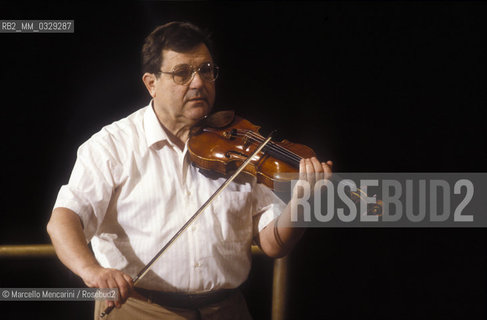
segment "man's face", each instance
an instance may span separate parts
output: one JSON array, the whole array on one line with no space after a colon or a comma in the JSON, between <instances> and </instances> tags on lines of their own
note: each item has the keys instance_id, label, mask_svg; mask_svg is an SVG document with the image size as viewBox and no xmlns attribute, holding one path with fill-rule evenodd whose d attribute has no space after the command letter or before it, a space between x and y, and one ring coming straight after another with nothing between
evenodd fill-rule
<instances>
[{"instance_id":1,"label":"man's face","mask_svg":"<svg viewBox=\"0 0 487 320\"><path fill-rule=\"evenodd\" d=\"M215 98L215 85L214 81L202 79L199 73L195 73L192 79L188 83L182 84L175 83L171 74L160 74L159 79L156 79L154 101L154 106L158 115L162 117L165 121L175 121L179 123L191 125L195 123L210 112L213 106ZM188 52L181 53L170 50L162 50L163 64L162 62L161 71L170 72L178 65L186 64L196 68L204 63L214 63L208 49L203 43Z\"/></svg>"}]
</instances>

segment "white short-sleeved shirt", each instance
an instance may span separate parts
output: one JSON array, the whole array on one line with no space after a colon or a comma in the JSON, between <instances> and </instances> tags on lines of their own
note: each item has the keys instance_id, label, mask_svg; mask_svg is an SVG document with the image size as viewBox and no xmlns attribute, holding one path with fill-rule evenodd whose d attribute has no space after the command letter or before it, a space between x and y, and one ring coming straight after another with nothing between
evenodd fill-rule
<instances>
[{"instance_id":1,"label":"white short-sleeved shirt","mask_svg":"<svg viewBox=\"0 0 487 320\"><path fill-rule=\"evenodd\" d=\"M94 135L79 148L76 162L68 184L61 187L54 207L67 207L80 216L87 241L91 241L96 258L102 266L119 269L134 277L172 236L197 210L224 181L224 177L207 174L190 163L187 147L182 151L170 142L150 104L125 118L105 127ZM202 292L212 290L237 287L247 278L251 262L250 246L254 235L282 212L284 204L270 189L257 183L254 177L243 174L215 199L214 203L196 219L190 228L176 240L137 285L149 289L173 292Z\"/></svg>"}]
</instances>

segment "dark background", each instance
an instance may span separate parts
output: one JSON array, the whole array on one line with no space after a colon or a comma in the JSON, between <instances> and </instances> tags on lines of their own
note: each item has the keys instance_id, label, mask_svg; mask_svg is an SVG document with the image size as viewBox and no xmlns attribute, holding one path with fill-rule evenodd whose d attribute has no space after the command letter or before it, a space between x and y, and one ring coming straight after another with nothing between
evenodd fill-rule
<instances>
[{"instance_id":1,"label":"dark background","mask_svg":"<svg viewBox=\"0 0 487 320\"><path fill-rule=\"evenodd\" d=\"M139 52L144 37L157 25L174 20L189 20L212 32L217 54L216 59L222 70L217 86L217 107L234 109L253 122L269 130L276 129L287 139L309 145L325 160L334 160L336 172L486 172L486 133L487 81L485 36L487 29L487 4L482 2L151 2L86 4L71 2L39 2L1 1L0 19L75 19L75 34L0 34L0 93L2 150L0 244L49 243L45 228L60 185L66 183L75 160L77 147L103 126L121 118L146 105L150 99L140 79ZM289 310L291 319L483 319L487 318L486 231L482 229L321 229L309 229L292 256ZM0 262L0 287L77 287L83 284L55 259L4 261ZM39 317L85 319L91 316L90 303L18 302L1 304L2 319ZM246 292L255 319L269 319L270 263L257 257Z\"/></svg>"}]
</instances>

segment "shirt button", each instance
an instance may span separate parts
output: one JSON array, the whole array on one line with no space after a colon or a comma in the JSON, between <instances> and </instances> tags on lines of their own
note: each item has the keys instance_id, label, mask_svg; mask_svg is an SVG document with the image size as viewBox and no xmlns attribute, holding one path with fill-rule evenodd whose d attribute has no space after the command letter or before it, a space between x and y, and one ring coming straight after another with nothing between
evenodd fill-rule
<instances>
[{"instance_id":1,"label":"shirt button","mask_svg":"<svg viewBox=\"0 0 487 320\"><path fill-rule=\"evenodd\" d=\"M189 197L191 196L191 192L190 191L186 191L186 196Z\"/></svg>"},{"instance_id":2,"label":"shirt button","mask_svg":"<svg viewBox=\"0 0 487 320\"><path fill-rule=\"evenodd\" d=\"M196 262L194 265L195 268L198 268L202 265L198 262Z\"/></svg>"}]
</instances>

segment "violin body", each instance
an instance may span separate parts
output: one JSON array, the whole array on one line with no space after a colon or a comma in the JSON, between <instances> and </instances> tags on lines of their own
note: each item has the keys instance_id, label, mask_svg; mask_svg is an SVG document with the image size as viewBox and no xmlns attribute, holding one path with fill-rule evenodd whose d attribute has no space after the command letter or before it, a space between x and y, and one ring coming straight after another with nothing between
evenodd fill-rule
<instances>
[{"instance_id":1,"label":"violin body","mask_svg":"<svg viewBox=\"0 0 487 320\"><path fill-rule=\"evenodd\" d=\"M235 115L230 111L222 111L228 113L217 121L207 121L208 125L201 126L192 133L188 143L188 149L192 162L197 166L204 169L214 171L226 175L236 170L256 149L265 138L259 134L260 127L253 124L247 120ZM259 154L253 158L243 171L256 177L258 183L262 183L274 190L277 182L289 180L281 177L281 173L299 173L299 159L308 158L315 156L314 150L304 145L293 143L284 139L280 142L269 142Z\"/></svg>"}]
</instances>

